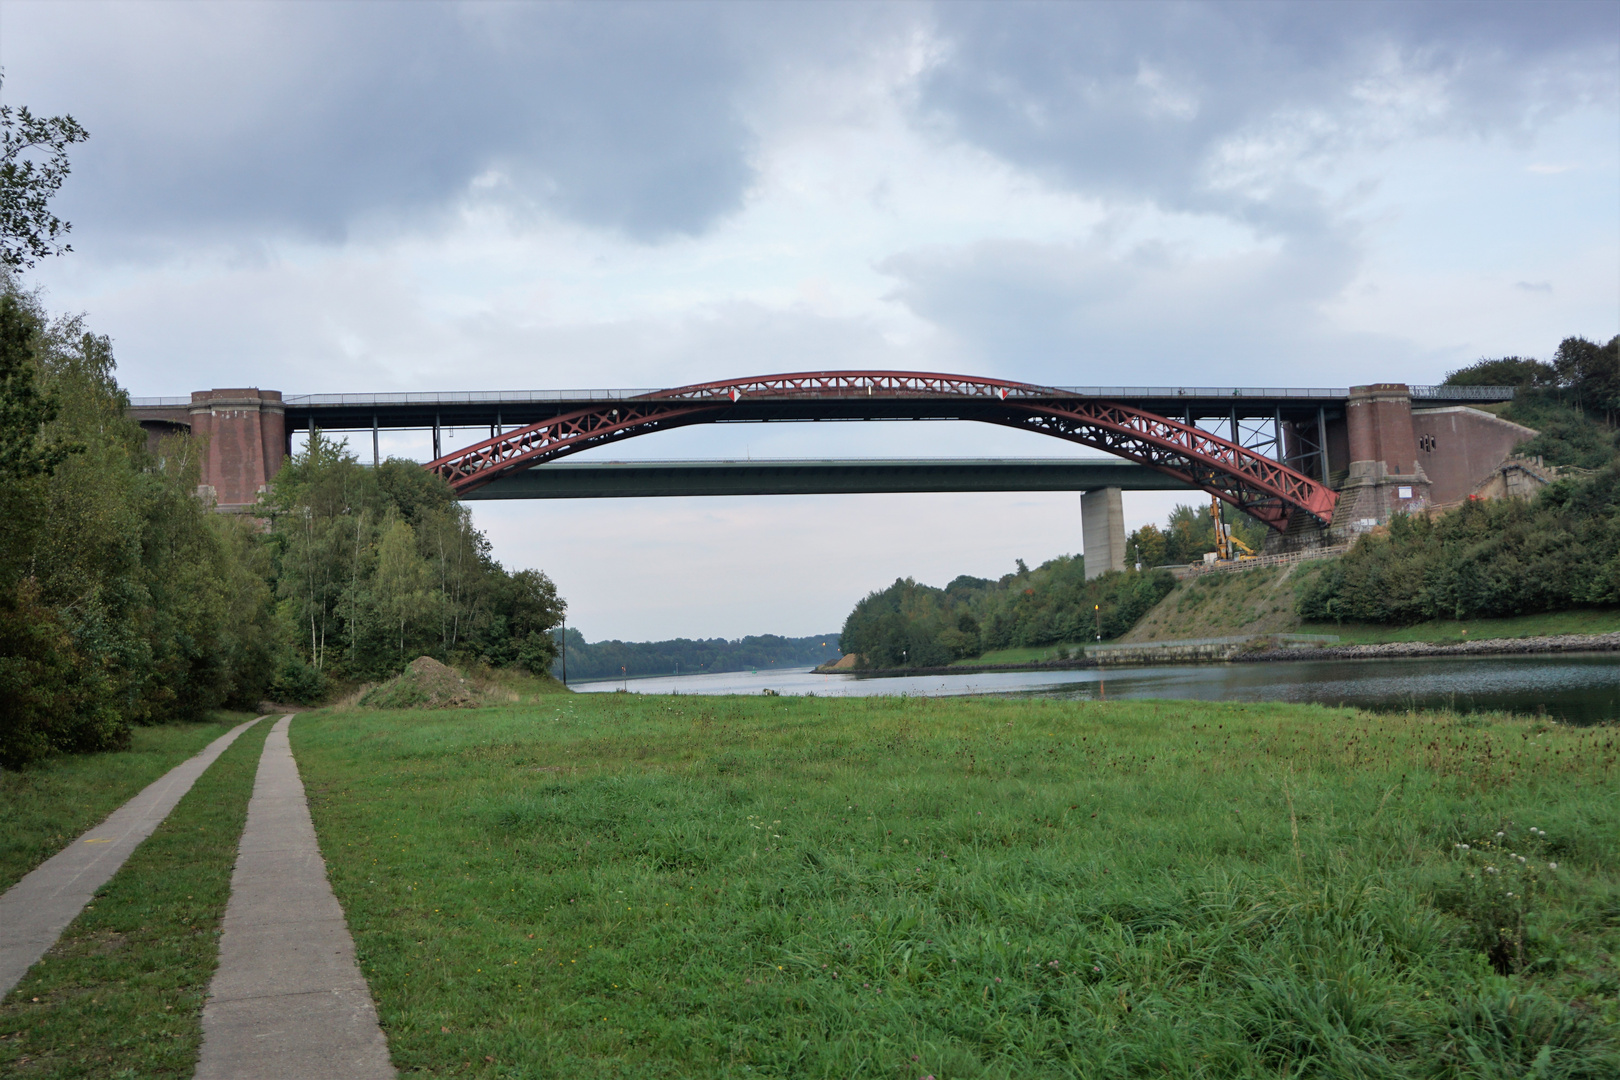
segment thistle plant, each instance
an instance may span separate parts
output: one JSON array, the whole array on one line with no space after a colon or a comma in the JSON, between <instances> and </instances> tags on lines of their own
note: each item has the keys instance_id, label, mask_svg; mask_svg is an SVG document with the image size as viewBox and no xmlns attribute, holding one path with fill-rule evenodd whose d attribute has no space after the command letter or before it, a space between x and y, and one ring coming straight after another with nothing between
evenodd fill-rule
<instances>
[{"instance_id":1,"label":"thistle plant","mask_svg":"<svg viewBox=\"0 0 1620 1080\"><path fill-rule=\"evenodd\" d=\"M1461 901L1459 913L1470 925L1477 945L1498 973L1505 975L1523 971L1527 961L1525 949L1526 925L1539 895L1545 890L1548 879L1558 871L1558 862L1545 860L1547 834L1534 825L1513 836L1513 826L1507 825L1493 835L1473 843L1457 843L1452 847L1460 865Z\"/></svg>"}]
</instances>

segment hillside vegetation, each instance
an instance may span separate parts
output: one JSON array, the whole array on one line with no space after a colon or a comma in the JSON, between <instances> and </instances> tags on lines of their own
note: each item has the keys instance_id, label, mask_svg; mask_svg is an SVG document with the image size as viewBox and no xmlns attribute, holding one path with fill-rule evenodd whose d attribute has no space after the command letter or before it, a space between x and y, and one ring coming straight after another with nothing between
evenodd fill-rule
<instances>
[{"instance_id":1,"label":"hillside vegetation","mask_svg":"<svg viewBox=\"0 0 1620 1080\"><path fill-rule=\"evenodd\" d=\"M1253 634L1296 632L1301 621L1296 608L1295 583L1301 564L1228 572L1205 573L1180 583L1121 639L1128 642L1146 642Z\"/></svg>"},{"instance_id":2,"label":"hillside vegetation","mask_svg":"<svg viewBox=\"0 0 1620 1080\"><path fill-rule=\"evenodd\" d=\"M1558 347L1551 362L1521 357L1481 360L1475 364L1449 373L1444 382L1449 385L1505 385L1517 388L1515 399L1497 412L1504 417L1537 430L1540 434L1519 448L1519 453L1542 456L1547 464L1595 469L1612 462L1620 451L1620 432L1615 429L1620 416L1620 335L1601 345L1579 337L1566 338Z\"/></svg>"},{"instance_id":3,"label":"hillside vegetation","mask_svg":"<svg viewBox=\"0 0 1620 1080\"><path fill-rule=\"evenodd\" d=\"M841 637L843 651L859 655L870 667L937 666L996 650L1095 640L1098 634L1109 640L1124 633L1175 585L1170 573L1161 570L1110 572L1087 581L1081 556L1059 556L1031 570L1019 559L1017 571L994 581L962 575L941 590L906 578L861 600L846 621Z\"/></svg>"},{"instance_id":4,"label":"hillside vegetation","mask_svg":"<svg viewBox=\"0 0 1620 1080\"><path fill-rule=\"evenodd\" d=\"M1302 589L1296 610L1305 620L1401 624L1439 618L1460 619L1513 616L1620 604L1620 463L1585 479L1564 479L1547 487L1535 499L1469 502L1434 520L1424 516L1397 516L1385 533L1364 535L1346 555L1324 566Z\"/></svg>"},{"instance_id":5,"label":"hillside vegetation","mask_svg":"<svg viewBox=\"0 0 1620 1080\"><path fill-rule=\"evenodd\" d=\"M537 570L508 571L490 556L489 545L442 479L405 460L365 469L345 446L318 435L280 471L254 518L217 514L199 496L201 447L186 435L168 438L151 452L144 431L126 415L128 396L118 383L110 340L87 331L83 318L54 319L8 277L0 281L0 766L15 768L56 753L127 748L132 726L198 719L222 704L252 710L267 693L282 701L316 701L330 682L386 678L418 656L546 673L564 605L546 575Z\"/></svg>"}]
</instances>

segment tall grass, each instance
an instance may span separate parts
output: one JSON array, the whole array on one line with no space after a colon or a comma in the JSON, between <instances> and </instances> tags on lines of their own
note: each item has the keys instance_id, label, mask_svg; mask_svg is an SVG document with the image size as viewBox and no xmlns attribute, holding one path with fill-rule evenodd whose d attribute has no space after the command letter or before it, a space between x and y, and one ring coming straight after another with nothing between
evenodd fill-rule
<instances>
[{"instance_id":1,"label":"tall grass","mask_svg":"<svg viewBox=\"0 0 1620 1080\"><path fill-rule=\"evenodd\" d=\"M1378 715L1302 706L976 699L729 699L588 695L470 714L317 714L298 718L292 733L336 889L347 910L399 1067L492 1076L1072 1077L1181 1076L1469 1077L1618 1075L1620 880L1616 874L1616 732L1434 714ZM1498 974L1463 882L1471 864L1458 845L1533 827L1547 834L1539 855L1560 864L1524 916L1523 961Z\"/></svg>"}]
</instances>

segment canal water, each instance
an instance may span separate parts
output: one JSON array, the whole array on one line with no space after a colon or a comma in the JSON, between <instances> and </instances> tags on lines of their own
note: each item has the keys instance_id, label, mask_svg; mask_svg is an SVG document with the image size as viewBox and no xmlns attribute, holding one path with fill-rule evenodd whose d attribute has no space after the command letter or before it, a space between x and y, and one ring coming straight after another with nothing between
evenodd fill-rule
<instances>
[{"instance_id":1,"label":"canal water","mask_svg":"<svg viewBox=\"0 0 1620 1080\"><path fill-rule=\"evenodd\" d=\"M576 691L699 694L759 694L768 689L782 694L831 696L1016 694L1090 700L1124 698L1306 702L1377 709L1449 709L1462 712L1505 711L1583 724L1620 720L1620 653L1348 660L1190 665L1069 671L1013 672L867 678L849 674L818 674L804 668L647 678L572 684Z\"/></svg>"}]
</instances>

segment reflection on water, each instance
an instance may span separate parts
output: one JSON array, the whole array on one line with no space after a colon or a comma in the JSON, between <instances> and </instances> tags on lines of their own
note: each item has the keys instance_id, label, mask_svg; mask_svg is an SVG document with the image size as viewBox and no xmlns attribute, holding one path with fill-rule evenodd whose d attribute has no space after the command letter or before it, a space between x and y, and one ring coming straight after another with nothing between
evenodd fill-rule
<instances>
[{"instance_id":1,"label":"reflection on water","mask_svg":"<svg viewBox=\"0 0 1620 1080\"><path fill-rule=\"evenodd\" d=\"M824 696L1022 694L1097 700L1101 697L1306 702L1380 709L1443 708L1461 711L1508 711L1584 723L1620 719L1620 654L1343 660L1247 664L1220 664L1050 672L1015 672L870 678L797 669L663 677L574 684L575 691L600 692L624 688L638 693L757 694L768 688L784 694L813 694Z\"/></svg>"}]
</instances>

